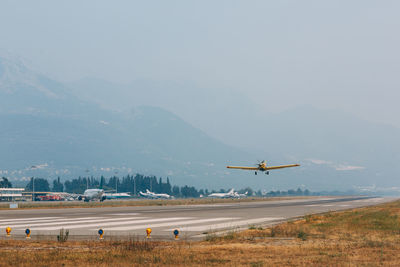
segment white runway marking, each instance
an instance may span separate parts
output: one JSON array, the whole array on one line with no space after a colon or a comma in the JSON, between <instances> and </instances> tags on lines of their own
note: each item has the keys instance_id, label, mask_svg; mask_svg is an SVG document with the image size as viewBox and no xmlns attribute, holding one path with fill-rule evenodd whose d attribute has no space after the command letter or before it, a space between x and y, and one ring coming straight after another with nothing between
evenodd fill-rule
<instances>
[{"instance_id":1,"label":"white runway marking","mask_svg":"<svg viewBox=\"0 0 400 267\"><path fill-rule=\"evenodd\" d=\"M216 221L227 220L231 220L236 218L212 218L210 219L203 219L187 220L175 222L160 223L154 224L147 224L132 226L121 227L117 227L105 228L106 230L113 231L117 231L126 230L124 231L131 230L144 229L150 227L150 228L163 227L167 226L170 227L175 226L175 228L182 228L182 226L191 224L195 224L199 223Z\"/></svg>"},{"instance_id":2,"label":"white runway marking","mask_svg":"<svg viewBox=\"0 0 400 267\"><path fill-rule=\"evenodd\" d=\"M195 205L187 205L186 207L192 208L205 207L229 207L234 205L228 204L197 204Z\"/></svg>"},{"instance_id":3,"label":"white runway marking","mask_svg":"<svg viewBox=\"0 0 400 267\"><path fill-rule=\"evenodd\" d=\"M69 225L62 228L67 229L76 229L83 228L81 229L92 227L100 227L104 229L105 226L124 225L129 225L154 221L173 221L177 220L188 219L188 217L163 218L155 219L143 219L141 218L147 218L145 217L140 217L141 219L143 220L136 220L138 217L136 217L134 221L128 218L122 219L123 218L113 219L113 222L103 222L106 221L111 221L111 219L104 220L98 221L100 222L90 224L74 225ZM31 230L57 230L61 228L61 226L56 226L58 227L40 227L34 228Z\"/></svg>"},{"instance_id":4,"label":"white runway marking","mask_svg":"<svg viewBox=\"0 0 400 267\"><path fill-rule=\"evenodd\" d=\"M37 217L35 218L25 218L9 219L2 219L1 218L0 223L3 222L8 222L21 221L38 220L45 220L61 218L62 217Z\"/></svg>"},{"instance_id":5,"label":"white runway marking","mask_svg":"<svg viewBox=\"0 0 400 267\"><path fill-rule=\"evenodd\" d=\"M57 222L41 223L27 224L27 226L33 227L37 226L41 227L42 226L49 226L58 225L54 227L58 229L59 229L63 226L68 227L73 227L71 226L66 226L69 225L74 225L79 224L77 225L78 227L76 228L85 228L88 224L86 223L90 223L109 222L116 221L115 223L122 221L118 218L105 219L101 217L95 218L92 217L88 220L71 219L61 220ZM130 223L133 221L131 220L142 219L147 217L135 217L133 218L128 218L124 219L126 220L125 224ZM18 228L22 227L23 226L18 226L16 225L13 227Z\"/></svg>"},{"instance_id":6,"label":"white runway marking","mask_svg":"<svg viewBox=\"0 0 400 267\"><path fill-rule=\"evenodd\" d=\"M27 225L31 226L36 225L55 224L59 224L65 222L71 221L75 221L79 220L79 222L89 219L94 219L99 220L97 219L102 219L102 217L95 218L93 217L85 217L83 218L68 218L70 219L63 218L55 219L47 220L49 219L43 220L33 220L31 219L30 221L22 222L21 221L17 222L9 221L8 223L4 223L0 224L0 227L4 226L17 227L20 225L25 226Z\"/></svg>"},{"instance_id":7,"label":"white runway marking","mask_svg":"<svg viewBox=\"0 0 400 267\"><path fill-rule=\"evenodd\" d=\"M128 216L139 215L139 213L110 213L112 214L108 214L106 215L117 216Z\"/></svg>"},{"instance_id":8,"label":"white runway marking","mask_svg":"<svg viewBox=\"0 0 400 267\"><path fill-rule=\"evenodd\" d=\"M335 204L337 205L333 204L314 204L310 205L306 205L309 207L316 207L314 206L319 207L347 207L351 205L347 204Z\"/></svg>"},{"instance_id":9,"label":"white runway marking","mask_svg":"<svg viewBox=\"0 0 400 267\"><path fill-rule=\"evenodd\" d=\"M364 203L369 202L379 202L385 199L383 198L374 198L370 199L366 199L356 200L354 202Z\"/></svg>"},{"instance_id":10,"label":"white runway marking","mask_svg":"<svg viewBox=\"0 0 400 267\"><path fill-rule=\"evenodd\" d=\"M189 232L196 231L201 231L221 229L228 228L233 228L241 226L254 224L257 223L261 223L270 221L281 220L285 218L279 217L274 218L268 217L270 218L262 218L246 220L230 222L231 223L225 223L215 224L209 225L195 226L184 228L182 228L182 231L191 231ZM167 229L169 230L164 230L167 231L171 231L174 229Z\"/></svg>"},{"instance_id":11,"label":"white runway marking","mask_svg":"<svg viewBox=\"0 0 400 267\"><path fill-rule=\"evenodd\" d=\"M375 198L371 200L374 202L378 202L384 200L384 198Z\"/></svg>"}]
</instances>

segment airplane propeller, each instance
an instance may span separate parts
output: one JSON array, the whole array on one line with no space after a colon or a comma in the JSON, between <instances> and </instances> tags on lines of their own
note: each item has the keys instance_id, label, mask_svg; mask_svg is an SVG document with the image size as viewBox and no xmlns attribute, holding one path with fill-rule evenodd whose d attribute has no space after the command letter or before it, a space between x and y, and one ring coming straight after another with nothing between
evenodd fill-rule
<instances>
[{"instance_id":1,"label":"airplane propeller","mask_svg":"<svg viewBox=\"0 0 400 267\"><path fill-rule=\"evenodd\" d=\"M256 160L259 162L256 164L255 165L259 167L266 162L264 161L266 160L259 161L261 160Z\"/></svg>"}]
</instances>

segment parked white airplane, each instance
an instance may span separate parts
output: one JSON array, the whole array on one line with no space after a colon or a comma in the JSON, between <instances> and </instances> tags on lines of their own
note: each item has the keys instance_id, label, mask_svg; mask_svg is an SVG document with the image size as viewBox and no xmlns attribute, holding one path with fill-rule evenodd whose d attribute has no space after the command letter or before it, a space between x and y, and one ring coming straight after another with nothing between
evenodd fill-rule
<instances>
[{"instance_id":1,"label":"parked white airplane","mask_svg":"<svg viewBox=\"0 0 400 267\"><path fill-rule=\"evenodd\" d=\"M173 197L167 194L162 194L164 193L159 194L152 192L147 189L146 188L146 192L144 193L140 191L139 194L144 197L154 199L160 199L160 198L164 199L168 199L173 198Z\"/></svg>"},{"instance_id":2,"label":"parked white airplane","mask_svg":"<svg viewBox=\"0 0 400 267\"><path fill-rule=\"evenodd\" d=\"M248 196L248 192L247 191L243 194L241 194L237 192L234 192L234 197L237 198L246 198Z\"/></svg>"},{"instance_id":3,"label":"parked white airplane","mask_svg":"<svg viewBox=\"0 0 400 267\"><path fill-rule=\"evenodd\" d=\"M89 202L91 200L98 200L102 202L103 201L107 198L106 197L103 189L89 189L85 190L83 195L78 197L78 200L82 200L82 198L85 202Z\"/></svg>"},{"instance_id":4,"label":"parked white airplane","mask_svg":"<svg viewBox=\"0 0 400 267\"><path fill-rule=\"evenodd\" d=\"M213 193L209 195L208 196L208 197L217 198L234 198L234 193L235 193L233 188L227 193Z\"/></svg>"},{"instance_id":5,"label":"parked white airplane","mask_svg":"<svg viewBox=\"0 0 400 267\"><path fill-rule=\"evenodd\" d=\"M227 193L213 193L209 195L208 196L208 197L219 198L243 198L247 197L248 192L247 192L243 194L239 194L239 193L234 191L234 189L232 189Z\"/></svg>"}]
</instances>

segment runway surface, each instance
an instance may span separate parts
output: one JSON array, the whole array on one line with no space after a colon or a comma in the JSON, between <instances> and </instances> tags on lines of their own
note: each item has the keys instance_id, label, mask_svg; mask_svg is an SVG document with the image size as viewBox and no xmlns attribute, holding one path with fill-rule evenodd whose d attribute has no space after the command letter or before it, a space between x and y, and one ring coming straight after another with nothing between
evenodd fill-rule
<instances>
[{"instance_id":1,"label":"runway surface","mask_svg":"<svg viewBox=\"0 0 400 267\"><path fill-rule=\"evenodd\" d=\"M68 229L71 237L75 239L95 239L100 228L104 230L106 239L144 238L146 228L152 228L152 238L157 239L173 239L173 229L179 229L181 239L202 239L209 233L233 229L245 229L251 226L264 225L270 225L308 214L347 209L372 205L395 200L394 198L369 198L356 196L354 197L320 197L308 199L279 200L225 204L178 206L119 207L95 208L38 209L16 210L6 210L0 211L0 238L6 238L5 227L12 227L12 238L24 238L24 230L29 227L33 239L55 239L61 228Z\"/></svg>"}]
</instances>

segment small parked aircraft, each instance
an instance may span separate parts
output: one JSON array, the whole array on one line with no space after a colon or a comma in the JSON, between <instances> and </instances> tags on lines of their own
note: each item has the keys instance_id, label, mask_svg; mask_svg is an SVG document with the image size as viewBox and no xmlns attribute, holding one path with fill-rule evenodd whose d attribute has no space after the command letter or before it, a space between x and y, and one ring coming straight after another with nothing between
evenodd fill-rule
<instances>
[{"instance_id":1,"label":"small parked aircraft","mask_svg":"<svg viewBox=\"0 0 400 267\"><path fill-rule=\"evenodd\" d=\"M144 197L146 198L157 199L168 199L173 198L173 197L167 194L162 194L164 193L159 194L152 192L147 189L146 188L146 192L144 193L140 191L139 194Z\"/></svg>"},{"instance_id":2,"label":"small parked aircraft","mask_svg":"<svg viewBox=\"0 0 400 267\"><path fill-rule=\"evenodd\" d=\"M89 202L91 200L98 200L101 202L105 200L107 198L103 189L86 189L84 192L84 194L78 197L78 200L82 200L82 198L85 202Z\"/></svg>"},{"instance_id":3,"label":"small parked aircraft","mask_svg":"<svg viewBox=\"0 0 400 267\"><path fill-rule=\"evenodd\" d=\"M244 194L241 194L237 192L234 192L234 197L237 198L246 198L248 194L247 190Z\"/></svg>"},{"instance_id":4,"label":"small parked aircraft","mask_svg":"<svg viewBox=\"0 0 400 267\"><path fill-rule=\"evenodd\" d=\"M208 197L217 198L233 198L235 193L233 188L227 193L213 193L209 195L208 196Z\"/></svg>"},{"instance_id":5,"label":"small parked aircraft","mask_svg":"<svg viewBox=\"0 0 400 267\"><path fill-rule=\"evenodd\" d=\"M227 166L227 168L236 169L248 170L252 170L255 171L255 175L257 175L257 171L265 172L268 176L269 172L269 170L280 169L285 168L301 166L298 164L283 165L277 166L267 166L267 163L264 159L263 161L256 164L256 167L250 167L232 166Z\"/></svg>"},{"instance_id":6,"label":"small parked aircraft","mask_svg":"<svg viewBox=\"0 0 400 267\"><path fill-rule=\"evenodd\" d=\"M240 194L237 192L235 192L233 188L227 193L213 193L209 195L208 196L208 197L215 198L243 198L247 197L248 192L244 193L245 194Z\"/></svg>"}]
</instances>

